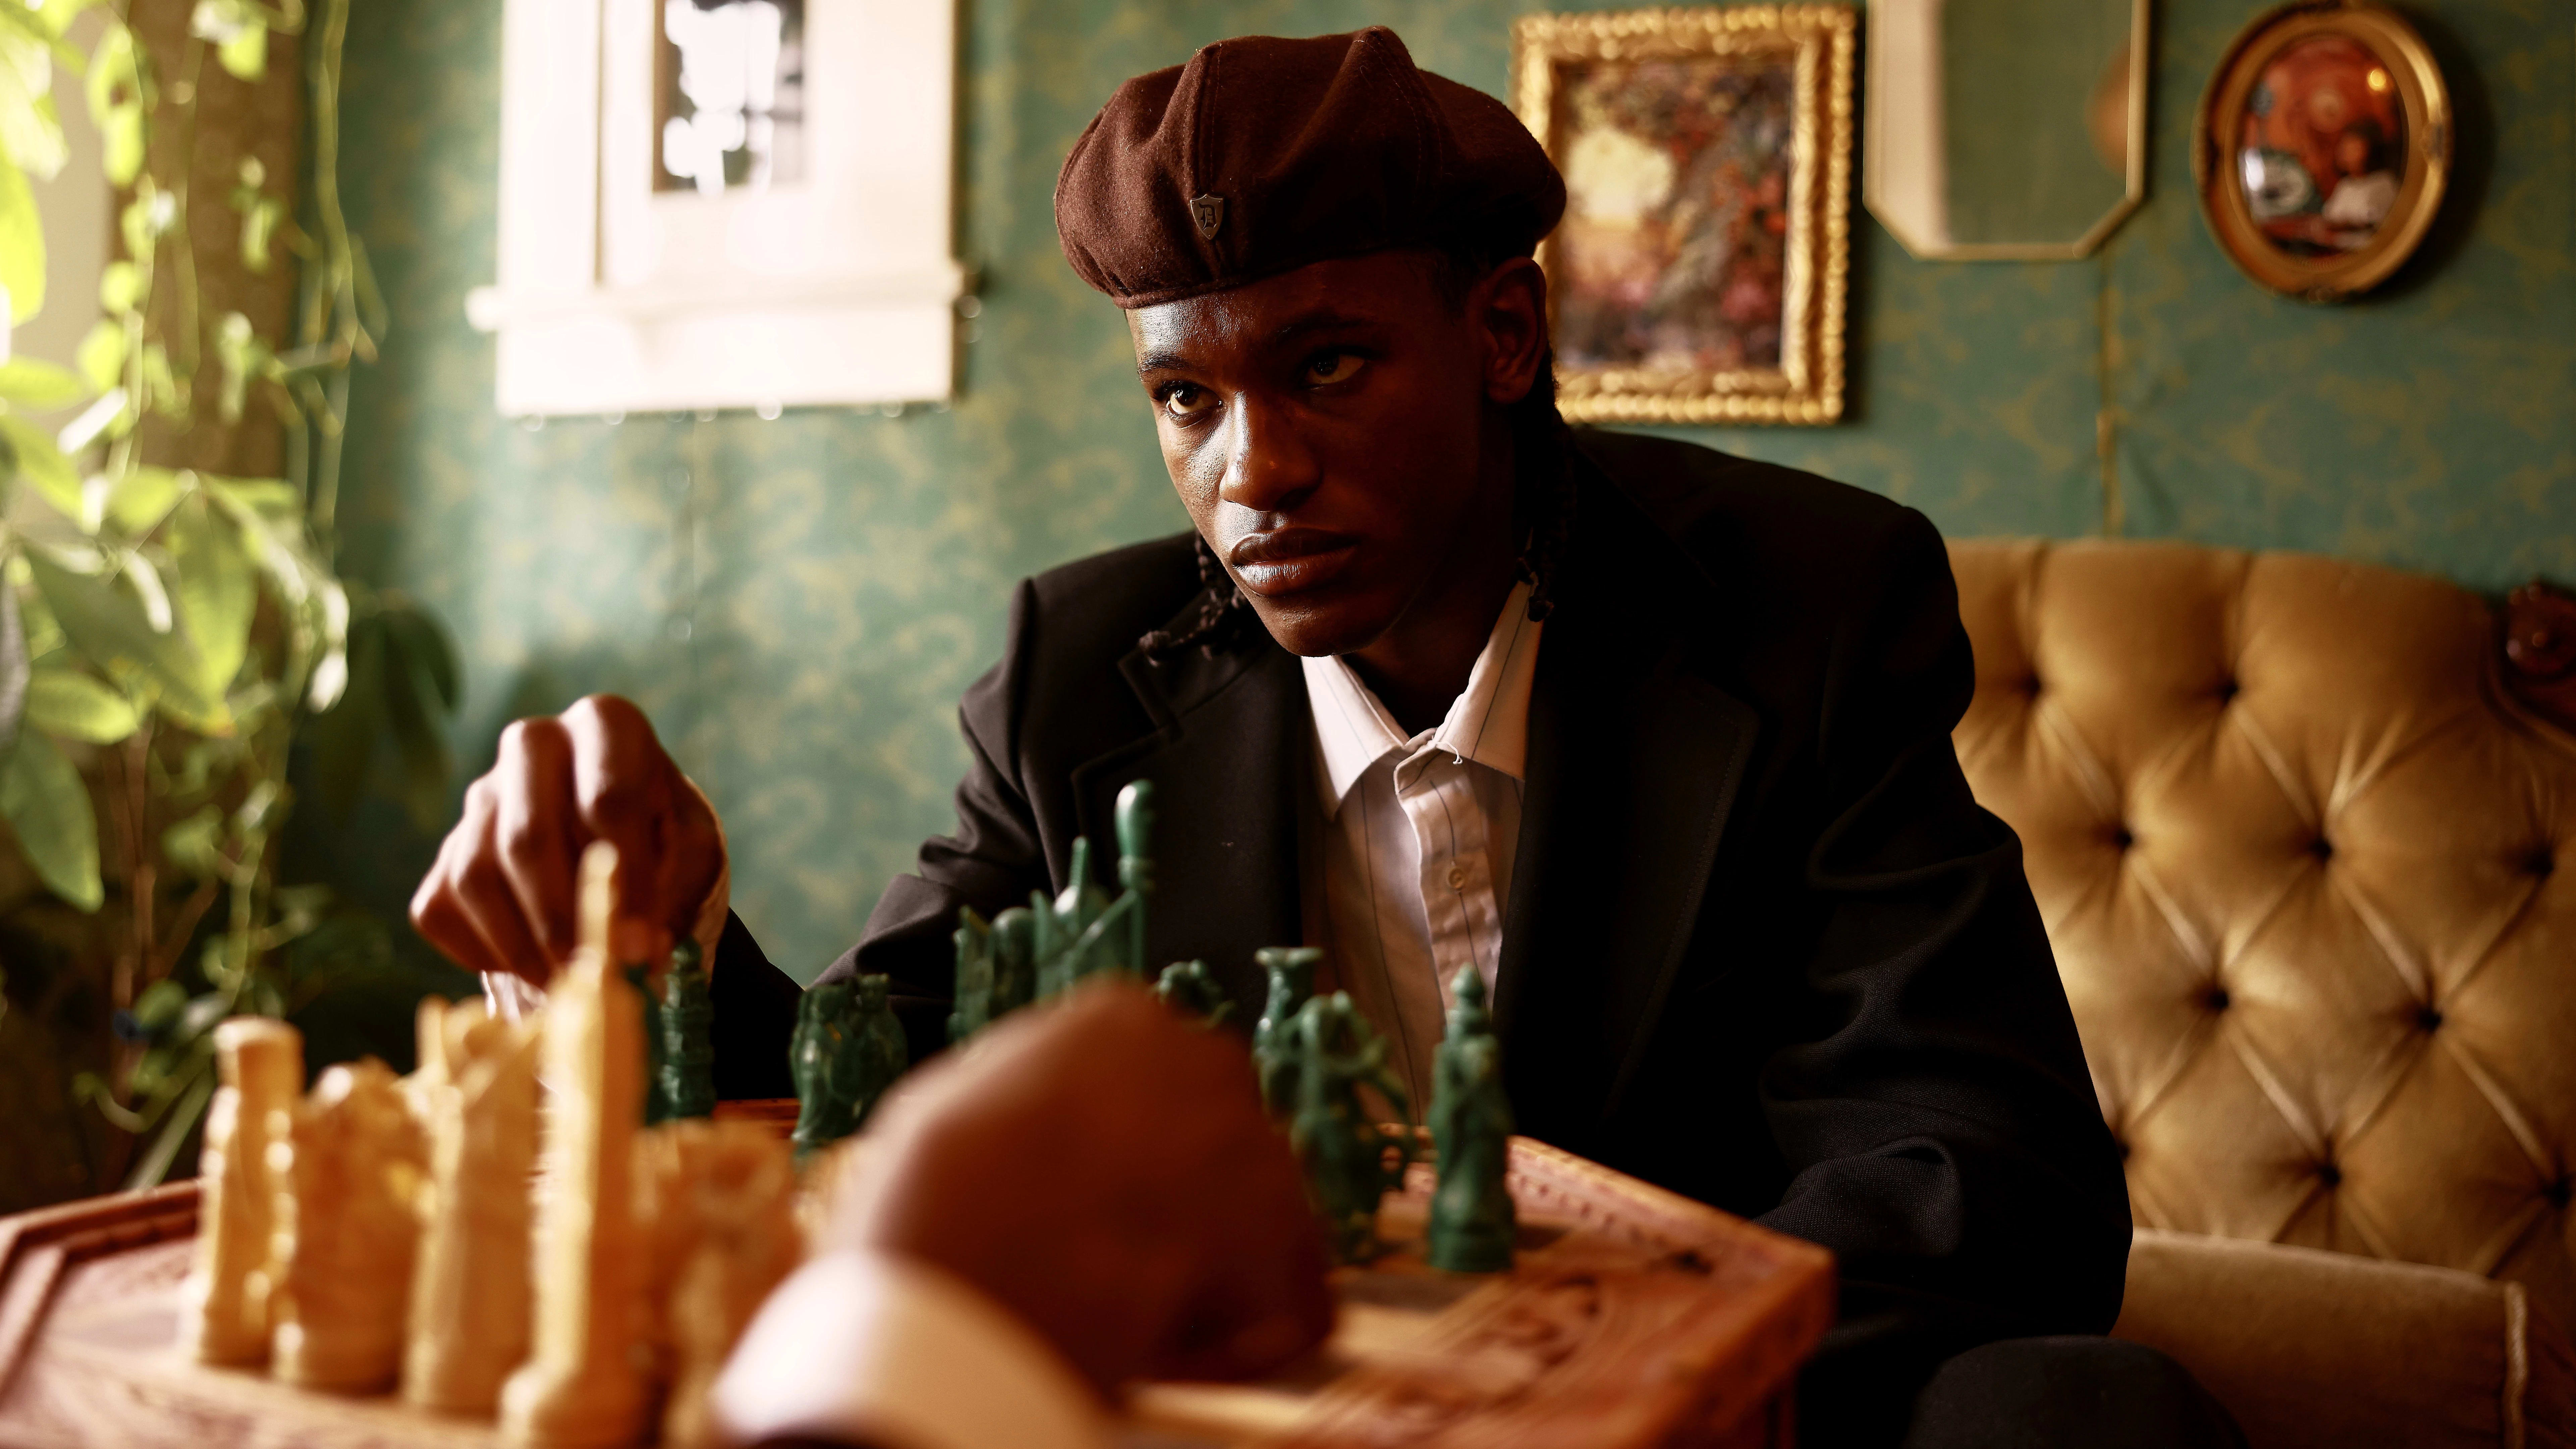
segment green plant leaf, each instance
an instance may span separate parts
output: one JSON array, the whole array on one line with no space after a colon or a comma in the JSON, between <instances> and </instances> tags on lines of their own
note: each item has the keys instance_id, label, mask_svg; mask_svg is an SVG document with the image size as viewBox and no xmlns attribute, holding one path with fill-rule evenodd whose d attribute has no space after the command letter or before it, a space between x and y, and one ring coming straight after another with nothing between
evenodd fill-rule
<instances>
[{"instance_id":1,"label":"green plant leaf","mask_svg":"<svg viewBox=\"0 0 2576 1449\"><path fill-rule=\"evenodd\" d=\"M165 828L161 842L164 854L182 870L197 878L218 878L224 873L225 863L219 849L225 825L225 814L218 806L208 805Z\"/></svg>"},{"instance_id":2,"label":"green plant leaf","mask_svg":"<svg viewBox=\"0 0 2576 1449\"><path fill-rule=\"evenodd\" d=\"M187 491L189 476L168 468L138 467L110 487L105 506L105 518L130 538L140 539L161 524Z\"/></svg>"},{"instance_id":3,"label":"green plant leaf","mask_svg":"<svg viewBox=\"0 0 2576 1449\"><path fill-rule=\"evenodd\" d=\"M102 171L114 187L130 186L141 172L145 153L145 116L139 104L128 102L114 106L96 119L102 146Z\"/></svg>"},{"instance_id":4,"label":"green plant leaf","mask_svg":"<svg viewBox=\"0 0 2576 1449\"><path fill-rule=\"evenodd\" d=\"M23 729L0 767L0 816L5 816L15 831L22 853L45 886L71 905L85 912L95 911L103 901L95 818L90 797L78 772L51 739L38 731Z\"/></svg>"},{"instance_id":5,"label":"green plant leaf","mask_svg":"<svg viewBox=\"0 0 2576 1449\"><path fill-rule=\"evenodd\" d=\"M0 158L0 286L7 289L9 319L14 326L34 316L45 300L45 246L39 214L25 172L5 158ZM5 127L0 127L0 147L6 146ZM0 75L5 75L8 66L0 62Z\"/></svg>"},{"instance_id":6,"label":"green plant leaf","mask_svg":"<svg viewBox=\"0 0 2576 1449\"><path fill-rule=\"evenodd\" d=\"M219 514L200 493L185 498L171 515L166 541L178 568L177 610L201 665L200 683L212 694L223 694L243 667L256 600L256 587L251 563L234 521Z\"/></svg>"},{"instance_id":7,"label":"green plant leaf","mask_svg":"<svg viewBox=\"0 0 2576 1449\"><path fill-rule=\"evenodd\" d=\"M28 642L22 628L17 586L0 581L0 749L11 748L22 727L28 706L31 669Z\"/></svg>"},{"instance_id":8,"label":"green plant leaf","mask_svg":"<svg viewBox=\"0 0 2576 1449\"><path fill-rule=\"evenodd\" d=\"M26 556L39 589L74 647L112 677L126 671L140 675L159 691L158 706L189 727L205 734L228 734L233 722L221 699L201 689L198 662L182 640L154 631L141 601L105 580L72 571L31 550Z\"/></svg>"},{"instance_id":9,"label":"green plant leaf","mask_svg":"<svg viewBox=\"0 0 2576 1449\"><path fill-rule=\"evenodd\" d=\"M268 51L268 29L254 17L238 34L217 48L217 61L227 72L244 81L257 81L264 75Z\"/></svg>"},{"instance_id":10,"label":"green plant leaf","mask_svg":"<svg viewBox=\"0 0 2576 1449\"><path fill-rule=\"evenodd\" d=\"M66 519L86 529L94 527L85 517L87 511L81 479L54 439L22 417L0 413L0 452L6 452L5 464L16 477L32 485L45 502Z\"/></svg>"},{"instance_id":11,"label":"green plant leaf","mask_svg":"<svg viewBox=\"0 0 2576 1449\"><path fill-rule=\"evenodd\" d=\"M79 374L53 363L26 356L15 356L0 364L0 399L28 408L40 411L66 406L90 396L92 392Z\"/></svg>"},{"instance_id":12,"label":"green plant leaf","mask_svg":"<svg viewBox=\"0 0 2576 1449\"><path fill-rule=\"evenodd\" d=\"M128 343L126 326L117 318L102 318L92 326L76 349L74 363L82 378L94 393L103 393L116 386L124 368Z\"/></svg>"},{"instance_id":13,"label":"green plant leaf","mask_svg":"<svg viewBox=\"0 0 2576 1449\"><path fill-rule=\"evenodd\" d=\"M32 12L22 7L0 6L0 154L30 173L47 180L59 173L67 157L64 133L50 94L58 39Z\"/></svg>"},{"instance_id":14,"label":"green plant leaf","mask_svg":"<svg viewBox=\"0 0 2576 1449\"><path fill-rule=\"evenodd\" d=\"M50 734L97 744L115 743L130 737L141 724L140 714L123 692L89 675L67 667L49 665L32 670L27 688L26 716L31 723Z\"/></svg>"}]
</instances>

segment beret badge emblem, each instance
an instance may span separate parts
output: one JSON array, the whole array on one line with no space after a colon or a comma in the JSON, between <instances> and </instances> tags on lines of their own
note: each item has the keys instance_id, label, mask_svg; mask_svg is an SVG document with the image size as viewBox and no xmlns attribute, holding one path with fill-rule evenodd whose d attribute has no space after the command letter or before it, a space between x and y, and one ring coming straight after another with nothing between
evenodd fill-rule
<instances>
[{"instance_id":1,"label":"beret badge emblem","mask_svg":"<svg viewBox=\"0 0 2576 1449\"><path fill-rule=\"evenodd\" d=\"M1224 217L1225 203L1223 198L1212 194L1203 194L1190 201L1191 219L1202 238L1212 240L1221 227Z\"/></svg>"}]
</instances>

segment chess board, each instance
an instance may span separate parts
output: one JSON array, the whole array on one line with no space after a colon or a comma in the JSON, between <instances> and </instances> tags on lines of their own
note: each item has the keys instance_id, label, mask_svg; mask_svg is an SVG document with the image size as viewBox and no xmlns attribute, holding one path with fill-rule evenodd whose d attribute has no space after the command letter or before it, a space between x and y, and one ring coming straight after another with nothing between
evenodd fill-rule
<instances>
[{"instance_id":1,"label":"chess board","mask_svg":"<svg viewBox=\"0 0 2576 1449\"><path fill-rule=\"evenodd\" d=\"M1432 1179L1421 1165L1380 1211L1385 1257L1335 1274L1342 1314L1331 1342L1292 1373L1258 1385L1142 1385L1120 1436L1133 1449L1252 1444L1328 1449L1422 1446L1722 1449L1790 1443L1789 1385L1833 1316L1833 1275L1829 1254L1533 1141L1513 1139L1510 1181L1521 1224L1519 1263L1509 1275L1459 1276L1428 1269L1418 1252ZM489 1448L502 1441L491 1423L434 1416L387 1398L342 1398L290 1388L257 1372L203 1367L178 1352L178 1290L193 1253L197 1195L193 1182L77 1202L0 1221L0 1445L33 1449L108 1444L164 1449L299 1445L314 1449ZM724 1115L793 1120L776 1105L741 1104Z\"/></svg>"}]
</instances>

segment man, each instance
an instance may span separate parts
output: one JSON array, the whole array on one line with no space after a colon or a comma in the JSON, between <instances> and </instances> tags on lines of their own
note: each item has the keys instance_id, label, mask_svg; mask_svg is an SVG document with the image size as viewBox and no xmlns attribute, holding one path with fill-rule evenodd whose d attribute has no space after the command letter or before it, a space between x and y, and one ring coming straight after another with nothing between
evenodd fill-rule
<instances>
[{"instance_id":1,"label":"man","mask_svg":"<svg viewBox=\"0 0 2576 1449\"><path fill-rule=\"evenodd\" d=\"M1974 804L1948 740L1973 684L1943 547L1928 521L1874 495L1672 442L1565 431L1551 401L1545 279L1529 256L1563 209L1562 181L1524 129L1491 98L1418 70L1390 32L1235 41L1123 86L1072 152L1057 189L1058 228L1075 271L1125 309L1167 467L1196 531L1066 566L1020 587L1003 662L967 693L959 828L886 889L861 942L829 972L886 971L909 993L916 1052L934 1048L958 908L993 911L1066 883L1074 837L1106 840L1118 788L1152 778L1161 814L1151 957L1206 960L1248 1014L1258 1001L1254 947L1310 939L1422 1082L1450 974L1472 964L1491 984L1510 1094L1522 1131L1834 1249L1842 1265L1842 1317L1802 1391L1809 1442L1983 1442L2082 1402L2136 1426L2184 1422L2200 1406L2172 1366L2089 1338L1982 1348L1916 1395L1947 1359L2002 1340L2102 1332L2118 1312L2129 1227L2125 1190L2010 831ZM637 947L669 928L717 941L718 1020L766 1031L757 946L722 910L720 835L630 707L606 701L515 728L414 905L422 930L471 966L553 958L568 944L572 853L595 833L653 865Z\"/></svg>"}]
</instances>

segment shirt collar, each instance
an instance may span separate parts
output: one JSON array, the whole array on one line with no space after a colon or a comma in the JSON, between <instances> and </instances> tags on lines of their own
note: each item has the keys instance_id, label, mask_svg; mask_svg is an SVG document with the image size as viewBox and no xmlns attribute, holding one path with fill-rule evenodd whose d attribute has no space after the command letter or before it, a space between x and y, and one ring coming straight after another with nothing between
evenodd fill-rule
<instances>
[{"instance_id":1,"label":"shirt collar","mask_svg":"<svg viewBox=\"0 0 2576 1449\"><path fill-rule=\"evenodd\" d=\"M1529 583L1516 583L1472 668L1468 683L1437 728L1409 738L1345 660L1335 656L1301 658L1324 769L1322 781L1326 818L1332 818L1364 773L1391 752L1413 753L1428 746L1520 779L1524 776L1528 707L1541 624L1528 618Z\"/></svg>"}]
</instances>

